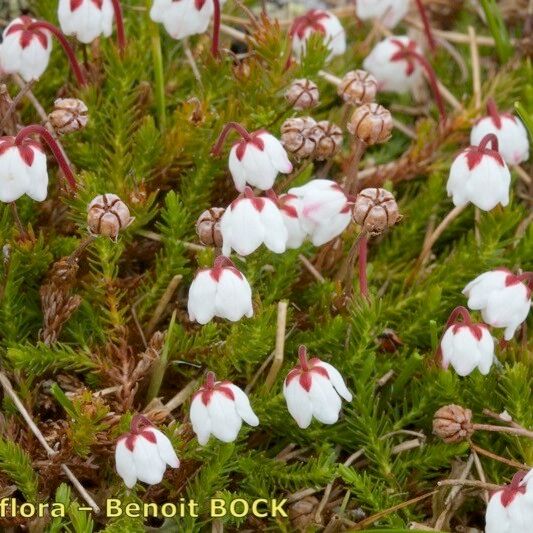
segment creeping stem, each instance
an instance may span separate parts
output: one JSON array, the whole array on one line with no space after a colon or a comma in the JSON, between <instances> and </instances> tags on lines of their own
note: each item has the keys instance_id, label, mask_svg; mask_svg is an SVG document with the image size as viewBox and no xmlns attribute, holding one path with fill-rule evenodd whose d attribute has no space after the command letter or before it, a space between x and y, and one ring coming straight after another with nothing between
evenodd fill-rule
<instances>
[{"instance_id":1,"label":"creeping stem","mask_svg":"<svg viewBox=\"0 0 533 533\"><path fill-rule=\"evenodd\" d=\"M57 142L47 129L40 125L31 125L20 130L15 139L15 144L19 145L28 137L35 134L40 136L47 144L52 152L66 179L73 191L76 191L77 187L76 181L72 170Z\"/></svg>"},{"instance_id":2,"label":"creeping stem","mask_svg":"<svg viewBox=\"0 0 533 533\"><path fill-rule=\"evenodd\" d=\"M28 30L43 29L52 33L60 43L69 61L70 65L79 85L82 86L87 86L87 80L83 71L80 66L80 65L75 56L74 51L63 33L54 25L46 21L35 21L29 25Z\"/></svg>"}]
</instances>

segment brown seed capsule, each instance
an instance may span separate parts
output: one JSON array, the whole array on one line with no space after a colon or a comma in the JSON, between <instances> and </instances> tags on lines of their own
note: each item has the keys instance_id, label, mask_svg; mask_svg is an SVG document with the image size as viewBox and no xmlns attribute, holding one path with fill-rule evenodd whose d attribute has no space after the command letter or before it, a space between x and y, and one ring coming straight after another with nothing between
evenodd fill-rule
<instances>
[{"instance_id":1,"label":"brown seed capsule","mask_svg":"<svg viewBox=\"0 0 533 533\"><path fill-rule=\"evenodd\" d=\"M319 102L319 91L317 85L313 82L307 79L299 79L294 81L286 92L285 97L289 104L292 105L295 110L301 110L311 108L317 106Z\"/></svg>"},{"instance_id":2,"label":"brown seed capsule","mask_svg":"<svg viewBox=\"0 0 533 533\"><path fill-rule=\"evenodd\" d=\"M291 525L297 531L307 531L312 524L320 501L315 496L307 496L297 501L290 506L288 510L288 514Z\"/></svg>"},{"instance_id":3,"label":"brown seed capsule","mask_svg":"<svg viewBox=\"0 0 533 533\"><path fill-rule=\"evenodd\" d=\"M316 147L312 157L319 161L331 158L339 151L342 146L343 140L343 134L341 128L333 123L325 120L317 123L310 131L310 138L315 141Z\"/></svg>"},{"instance_id":4,"label":"brown seed capsule","mask_svg":"<svg viewBox=\"0 0 533 533\"><path fill-rule=\"evenodd\" d=\"M61 98L54 101L54 109L48 116L49 120L57 134L61 135L77 131L86 127L88 120L88 109L84 102L78 99L72 98Z\"/></svg>"},{"instance_id":5,"label":"brown seed capsule","mask_svg":"<svg viewBox=\"0 0 533 533\"><path fill-rule=\"evenodd\" d=\"M281 142L288 153L293 154L296 158L301 159L308 157L313 154L316 144L315 140L310 137L311 128L316 125L316 121L310 117L299 117L286 120L281 127Z\"/></svg>"},{"instance_id":6,"label":"brown seed capsule","mask_svg":"<svg viewBox=\"0 0 533 533\"><path fill-rule=\"evenodd\" d=\"M460 406L452 404L452 405L445 406L436 411L433 422L433 433L447 443L459 442L469 437L473 434L474 430L472 422L472 413L470 409L466 409Z\"/></svg>"},{"instance_id":7,"label":"brown seed capsule","mask_svg":"<svg viewBox=\"0 0 533 533\"><path fill-rule=\"evenodd\" d=\"M125 203L115 194L105 194L95 197L88 206L88 210L87 221L90 232L95 235L107 236L115 240L117 238L119 231L126 228L133 222L134 218L130 216L129 210Z\"/></svg>"},{"instance_id":8,"label":"brown seed capsule","mask_svg":"<svg viewBox=\"0 0 533 533\"><path fill-rule=\"evenodd\" d=\"M374 102L377 92L378 83L375 77L363 70L356 70L346 73L338 87L338 95L346 102L353 105L359 105Z\"/></svg>"},{"instance_id":9,"label":"brown seed capsule","mask_svg":"<svg viewBox=\"0 0 533 533\"><path fill-rule=\"evenodd\" d=\"M364 142L368 145L372 145L385 142L390 139L393 127L392 115L386 108L376 103L372 103L362 105L356 109L347 125L347 130L359 140Z\"/></svg>"},{"instance_id":10,"label":"brown seed capsule","mask_svg":"<svg viewBox=\"0 0 533 533\"><path fill-rule=\"evenodd\" d=\"M222 208L214 207L203 212L198 219L196 223L196 232L202 244L209 246L221 247L223 239L220 229L220 220L226 209Z\"/></svg>"},{"instance_id":11,"label":"brown seed capsule","mask_svg":"<svg viewBox=\"0 0 533 533\"><path fill-rule=\"evenodd\" d=\"M354 221L372 235L376 235L380 234L397 223L401 217L398 206L394 197L389 191L381 188L368 188L361 191L357 196L355 200L352 212L352 216Z\"/></svg>"}]
</instances>

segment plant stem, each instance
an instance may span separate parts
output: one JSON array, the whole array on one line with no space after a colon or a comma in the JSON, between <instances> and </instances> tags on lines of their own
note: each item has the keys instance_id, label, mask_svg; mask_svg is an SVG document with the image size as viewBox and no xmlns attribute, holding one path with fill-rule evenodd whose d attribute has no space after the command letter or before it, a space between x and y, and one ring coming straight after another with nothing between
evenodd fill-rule
<instances>
[{"instance_id":1,"label":"plant stem","mask_svg":"<svg viewBox=\"0 0 533 533\"><path fill-rule=\"evenodd\" d=\"M221 17L220 0L212 0L214 5L213 31L212 44L212 49L211 47L212 54L215 59L218 59L220 55L219 51L220 31Z\"/></svg>"},{"instance_id":2,"label":"plant stem","mask_svg":"<svg viewBox=\"0 0 533 533\"><path fill-rule=\"evenodd\" d=\"M26 231L21 221L15 201L11 202L10 201L10 205L14 221L19 230L19 232L22 238L25 239L27 235Z\"/></svg>"},{"instance_id":3,"label":"plant stem","mask_svg":"<svg viewBox=\"0 0 533 533\"><path fill-rule=\"evenodd\" d=\"M221 150L227 136L232 129L236 131L242 138L248 142L250 142L253 140L249 132L240 124L236 122L230 122L225 125L218 138L211 152L212 156L216 156L220 155Z\"/></svg>"},{"instance_id":4,"label":"plant stem","mask_svg":"<svg viewBox=\"0 0 533 533\"><path fill-rule=\"evenodd\" d=\"M154 67L155 95L157 113L160 131L166 130L166 103L165 92L164 71L159 26L150 19L149 12L152 4L152 0L146 0L147 13L146 18L149 30L151 45L152 58Z\"/></svg>"},{"instance_id":5,"label":"plant stem","mask_svg":"<svg viewBox=\"0 0 533 533\"><path fill-rule=\"evenodd\" d=\"M436 44L430 23L426 10L423 4L422 0L415 0L417 5L418 10L424 27L424 31L431 51L435 52L436 48Z\"/></svg>"},{"instance_id":6,"label":"plant stem","mask_svg":"<svg viewBox=\"0 0 533 533\"><path fill-rule=\"evenodd\" d=\"M61 45L69 61L70 65L79 85L82 86L87 86L87 80L83 71L79 63L76 58L74 51L63 33L54 25L46 21L36 21L28 26L28 30L41 29L47 30L54 35Z\"/></svg>"},{"instance_id":7,"label":"plant stem","mask_svg":"<svg viewBox=\"0 0 533 533\"><path fill-rule=\"evenodd\" d=\"M359 283L361 295L368 300L369 293L368 289L367 268L368 242L368 238L366 234L362 234L358 240L358 245L359 257L358 261Z\"/></svg>"},{"instance_id":8,"label":"plant stem","mask_svg":"<svg viewBox=\"0 0 533 533\"><path fill-rule=\"evenodd\" d=\"M357 187L358 168L367 146L362 140L355 138L352 147L352 153L351 158L349 164L349 169L347 175L344 189L347 196L354 194Z\"/></svg>"},{"instance_id":9,"label":"plant stem","mask_svg":"<svg viewBox=\"0 0 533 533\"><path fill-rule=\"evenodd\" d=\"M124 26L124 22L121 5L119 0L111 0L114 12L116 25L117 29L117 41L119 49L121 56L123 55L126 47L126 39Z\"/></svg>"},{"instance_id":10,"label":"plant stem","mask_svg":"<svg viewBox=\"0 0 533 533\"><path fill-rule=\"evenodd\" d=\"M492 425L490 424L473 424L473 430L479 430L495 432L506 433L512 434L518 436L522 436L533 439L533 431L528 430L524 428L509 427Z\"/></svg>"},{"instance_id":11,"label":"plant stem","mask_svg":"<svg viewBox=\"0 0 533 533\"><path fill-rule=\"evenodd\" d=\"M77 190L77 186L74 174L62 150L52 135L44 126L34 124L36 125L31 125L24 128L18 133L15 139L15 144L20 145L24 139L31 135L36 134L40 136L47 144L52 152L64 175L71 188L75 191Z\"/></svg>"},{"instance_id":12,"label":"plant stem","mask_svg":"<svg viewBox=\"0 0 533 533\"><path fill-rule=\"evenodd\" d=\"M481 7L483 8L489 29L494 39L497 53L501 62L506 63L514 53L514 48L510 41L506 26L498 6L495 0L480 0Z\"/></svg>"},{"instance_id":13,"label":"plant stem","mask_svg":"<svg viewBox=\"0 0 533 533\"><path fill-rule=\"evenodd\" d=\"M437 482L439 486L461 486L472 487L494 491L501 490L502 488L501 486L494 484L486 483L478 480L448 479Z\"/></svg>"},{"instance_id":14,"label":"plant stem","mask_svg":"<svg viewBox=\"0 0 533 533\"><path fill-rule=\"evenodd\" d=\"M2 132L3 128L9 119L16 109L17 106L25 95L30 91L34 84L36 80L28 81L15 97L11 103L11 104L0 121L0 135Z\"/></svg>"}]
</instances>

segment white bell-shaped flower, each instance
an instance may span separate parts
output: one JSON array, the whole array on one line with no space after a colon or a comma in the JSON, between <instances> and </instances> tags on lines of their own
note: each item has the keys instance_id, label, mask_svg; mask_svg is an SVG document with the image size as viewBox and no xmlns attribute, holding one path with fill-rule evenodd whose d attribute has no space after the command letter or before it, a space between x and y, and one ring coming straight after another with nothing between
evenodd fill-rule
<instances>
[{"instance_id":1,"label":"white bell-shaped flower","mask_svg":"<svg viewBox=\"0 0 533 533\"><path fill-rule=\"evenodd\" d=\"M1 137L0 142L0 201L7 203L15 201L23 195L26 194L35 201L42 201L46 199L48 183L47 163L46 156L39 143L27 138L17 143L14 137Z\"/></svg>"},{"instance_id":2,"label":"white bell-shaped flower","mask_svg":"<svg viewBox=\"0 0 533 533\"><path fill-rule=\"evenodd\" d=\"M302 226L301 221L302 203L301 199L294 195L290 194L284 194L279 196L278 201L278 206L280 210L286 227L288 232L287 249L297 249L303 244L307 237L307 233Z\"/></svg>"},{"instance_id":3,"label":"white bell-shaped flower","mask_svg":"<svg viewBox=\"0 0 533 533\"><path fill-rule=\"evenodd\" d=\"M77 40L83 43L90 43L98 37L102 35L108 37L112 34L113 28L114 10L111 0L59 0L58 11L58 18L62 31L67 35L75 36Z\"/></svg>"},{"instance_id":4,"label":"white bell-shaped flower","mask_svg":"<svg viewBox=\"0 0 533 533\"><path fill-rule=\"evenodd\" d=\"M261 197L255 197L251 189L247 186L244 192L226 210L220 221L220 229L223 240L222 254L229 256L232 249L239 255L244 256L251 254L263 244L274 253L285 253L288 237L288 232L285 226L282 215L275 202L269 198Z\"/></svg>"},{"instance_id":5,"label":"white bell-shaped flower","mask_svg":"<svg viewBox=\"0 0 533 533\"><path fill-rule=\"evenodd\" d=\"M229 157L229 168L237 190L243 192L247 184L262 190L268 190L272 188L278 173L288 174L293 171L293 167L283 146L280 141L266 131L261 130L250 134L246 133L244 137L232 147Z\"/></svg>"},{"instance_id":6,"label":"white bell-shaped flower","mask_svg":"<svg viewBox=\"0 0 533 533\"><path fill-rule=\"evenodd\" d=\"M242 420L254 427L259 425L259 420L253 411L247 396L239 387L228 381L217 381L213 372L208 372L205 384L193 396L190 409L190 418L192 426L200 444L204 445L208 442L211 435L224 442L232 442L236 440L242 425Z\"/></svg>"},{"instance_id":7,"label":"white bell-shaped flower","mask_svg":"<svg viewBox=\"0 0 533 533\"><path fill-rule=\"evenodd\" d=\"M244 316L249 318L253 316L252 295L251 287L245 277L235 266L230 259L224 256L220 256L215 260L213 268L201 270L197 273L189 289L188 308L190 320L205 324L212 320L215 316L232 321L238 321Z\"/></svg>"},{"instance_id":8,"label":"white bell-shaped flower","mask_svg":"<svg viewBox=\"0 0 533 533\"><path fill-rule=\"evenodd\" d=\"M498 141L494 134L487 134L478 146L470 146L458 155L451 166L447 187L448 196L451 196L455 206L462 206L470 202L480 209L490 211L498 205L507 206L509 201L511 178L510 172L498 149ZM488 148L489 143L492 143L492 149Z\"/></svg>"},{"instance_id":9,"label":"white bell-shaped flower","mask_svg":"<svg viewBox=\"0 0 533 533\"><path fill-rule=\"evenodd\" d=\"M299 218L302 229L306 232L315 246L321 246L341 234L349 224L351 219L351 203L341 188L336 182L325 179L315 179L300 187L290 189L289 194L298 198L301 203Z\"/></svg>"},{"instance_id":10,"label":"white bell-shaped flower","mask_svg":"<svg viewBox=\"0 0 533 533\"><path fill-rule=\"evenodd\" d=\"M497 138L500 152L503 158L508 165L517 165L529 159L529 141L526 129L520 119L512 114L499 112L493 100L489 100L488 107L489 116L484 117L475 124L471 131L470 141L472 145L479 145L488 134L494 134Z\"/></svg>"},{"instance_id":11,"label":"white bell-shaped flower","mask_svg":"<svg viewBox=\"0 0 533 533\"><path fill-rule=\"evenodd\" d=\"M180 463L170 441L162 432L155 428L145 416L137 415L132 418L130 432L120 437L117 443L115 453L116 470L128 488L133 488L138 480L151 485L157 484L162 481L167 465L173 468L178 468Z\"/></svg>"},{"instance_id":12,"label":"white bell-shaped flower","mask_svg":"<svg viewBox=\"0 0 533 533\"><path fill-rule=\"evenodd\" d=\"M494 340L487 326L482 323L476 324L472 322L470 315L464 307L458 307L452 313L448 321L445 332L440 343L440 348L442 355L442 365L446 370L450 364L460 377L470 375L477 367L482 375L487 375L495 359L494 348ZM459 317L463 321L458 321Z\"/></svg>"},{"instance_id":13,"label":"white bell-shaped flower","mask_svg":"<svg viewBox=\"0 0 533 533\"><path fill-rule=\"evenodd\" d=\"M407 13L409 9L410 0L356 0L356 13L358 18L362 20L375 19L379 19L382 24L388 28L393 28L400 22Z\"/></svg>"},{"instance_id":14,"label":"white bell-shaped flower","mask_svg":"<svg viewBox=\"0 0 533 533\"><path fill-rule=\"evenodd\" d=\"M50 32L43 28L29 29L32 23L37 21L27 16L21 16L10 23L3 32L3 39L0 45L0 71L10 74L19 74L26 81L38 80L48 66L52 47L52 41Z\"/></svg>"},{"instance_id":15,"label":"white bell-shaped flower","mask_svg":"<svg viewBox=\"0 0 533 533\"><path fill-rule=\"evenodd\" d=\"M507 269L497 269L480 275L466 286L463 292L468 298L468 307L473 310L480 310L486 323L496 328L505 328L504 336L505 340L511 340L519 326L527 319L531 306L531 284L533 280L533 273L525 273L517 276Z\"/></svg>"},{"instance_id":16,"label":"white bell-shaped flower","mask_svg":"<svg viewBox=\"0 0 533 533\"><path fill-rule=\"evenodd\" d=\"M492 494L486 509L486 520L485 533L531 533L533 530L533 470L528 473L524 471L518 472L513 478L511 484L506 486Z\"/></svg>"},{"instance_id":17,"label":"white bell-shaped flower","mask_svg":"<svg viewBox=\"0 0 533 533\"><path fill-rule=\"evenodd\" d=\"M338 421L341 408L341 397L351 403L352 395L347 388L339 371L331 365L317 358L307 359L307 352L304 346L299 347L299 365L289 372L284 382L283 391L289 412L300 428L305 429L311 424L313 416L319 421L325 424L333 424Z\"/></svg>"},{"instance_id":18,"label":"white bell-shaped flower","mask_svg":"<svg viewBox=\"0 0 533 533\"><path fill-rule=\"evenodd\" d=\"M385 92L406 93L418 86L423 78L423 69L413 54L424 57L422 51L416 42L405 36L390 36L379 42L365 59L363 63L363 68L378 80L378 89Z\"/></svg>"},{"instance_id":19,"label":"white bell-shaped flower","mask_svg":"<svg viewBox=\"0 0 533 533\"><path fill-rule=\"evenodd\" d=\"M172 38L180 40L192 35L204 33L207 29L214 12L214 0L154 0L150 12L151 19L155 22L162 23L166 30ZM225 3L221 0L220 4Z\"/></svg>"},{"instance_id":20,"label":"white bell-shaped flower","mask_svg":"<svg viewBox=\"0 0 533 533\"><path fill-rule=\"evenodd\" d=\"M329 51L328 59L344 54L346 50L346 36L344 28L338 18L330 12L322 10L314 9L299 17L295 18L290 30L290 35L292 39L292 45L295 56L299 58L305 53L307 41L311 35L318 34L322 36L323 40Z\"/></svg>"}]
</instances>

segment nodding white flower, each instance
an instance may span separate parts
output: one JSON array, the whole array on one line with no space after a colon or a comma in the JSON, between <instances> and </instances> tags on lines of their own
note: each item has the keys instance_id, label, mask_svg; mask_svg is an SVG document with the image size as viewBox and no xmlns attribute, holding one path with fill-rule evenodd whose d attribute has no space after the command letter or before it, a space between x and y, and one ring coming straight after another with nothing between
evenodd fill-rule
<instances>
[{"instance_id":1,"label":"nodding white flower","mask_svg":"<svg viewBox=\"0 0 533 533\"><path fill-rule=\"evenodd\" d=\"M350 403L353 397L347 388L341 375L335 367L317 358L307 359L307 351L304 345L299 347L299 365L289 372L284 382L283 392L289 412L300 428L305 429L310 425L313 416L319 421L325 424L333 424L338 421L341 408L341 397Z\"/></svg>"},{"instance_id":2,"label":"nodding white flower","mask_svg":"<svg viewBox=\"0 0 533 533\"><path fill-rule=\"evenodd\" d=\"M416 42L405 36L390 36L379 42L365 59L363 63L363 68L377 79L379 90L388 92L405 93L418 86L423 78L423 69L413 54L423 58L422 51Z\"/></svg>"},{"instance_id":3,"label":"nodding white flower","mask_svg":"<svg viewBox=\"0 0 533 533\"><path fill-rule=\"evenodd\" d=\"M15 137L0 137L0 201L8 203L15 201L25 194L36 201L42 201L46 199L48 183L47 163L46 156L40 144L27 137L17 144Z\"/></svg>"},{"instance_id":4,"label":"nodding white flower","mask_svg":"<svg viewBox=\"0 0 533 533\"><path fill-rule=\"evenodd\" d=\"M321 246L341 234L349 224L351 219L351 203L339 185L334 181L323 179L315 179L300 187L290 189L289 194L298 198L301 202L301 206L299 218L302 229L307 233L315 246Z\"/></svg>"},{"instance_id":5,"label":"nodding white flower","mask_svg":"<svg viewBox=\"0 0 533 533\"><path fill-rule=\"evenodd\" d=\"M83 43L90 43L101 35L108 37L112 34L113 28L114 11L111 0L59 0L58 11L58 17L61 29L67 35L73 35L78 40Z\"/></svg>"},{"instance_id":6,"label":"nodding white flower","mask_svg":"<svg viewBox=\"0 0 533 533\"><path fill-rule=\"evenodd\" d=\"M292 194L282 194L277 200L278 206L280 210L286 227L288 232L287 248L292 249L296 249L300 247L307 238L307 233L302 226L301 222L302 202L300 198Z\"/></svg>"},{"instance_id":7,"label":"nodding white flower","mask_svg":"<svg viewBox=\"0 0 533 533\"><path fill-rule=\"evenodd\" d=\"M166 30L172 38L180 40L192 35L199 34L206 32L210 21L214 13L214 4L213 0L154 0L150 13L151 19L156 22L162 23ZM221 0L220 4L225 3Z\"/></svg>"},{"instance_id":8,"label":"nodding white flower","mask_svg":"<svg viewBox=\"0 0 533 533\"><path fill-rule=\"evenodd\" d=\"M252 409L248 397L239 387L228 381L216 381L214 372L208 372L205 384L194 395L191 403L190 414L191 424L200 444L204 445L208 442L211 435L224 442L235 442L242 425L242 420L255 427L259 425L259 420Z\"/></svg>"},{"instance_id":9,"label":"nodding white flower","mask_svg":"<svg viewBox=\"0 0 533 533\"><path fill-rule=\"evenodd\" d=\"M484 321L495 328L505 328L504 336L505 340L511 340L518 328L527 318L531 305L531 284L533 280L533 272L516 275L506 269L498 269L481 274L466 286L463 292L468 298L468 307L473 310L481 310Z\"/></svg>"},{"instance_id":10,"label":"nodding white flower","mask_svg":"<svg viewBox=\"0 0 533 533\"><path fill-rule=\"evenodd\" d=\"M232 147L229 157L229 168L237 190L242 192L247 184L262 190L267 190L272 188L278 173L288 174L293 171L293 167L281 142L265 130L262 130L249 134L248 138L243 138Z\"/></svg>"},{"instance_id":11,"label":"nodding white flower","mask_svg":"<svg viewBox=\"0 0 533 533\"><path fill-rule=\"evenodd\" d=\"M494 349L494 340L486 324L472 322L470 315L464 307L458 307L451 314L440 344L440 350L442 354L442 365L446 370L450 364L459 376L466 376L473 372L475 368L479 369L480 373L484 375L488 374L495 358ZM457 320L462 317L462 321Z\"/></svg>"},{"instance_id":12,"label":"nodding white flower","mask_svg":"<svg viewBox=\"0 0 533 533\"><path fill-rule=\"evenodd\" d=\"M324 43L327 47L329 52L328 60L336 56L343 55L346 50L346 35L343 27L338 18L330 12L316 9L313 9L302 16L295 18L290 30L290 35L292 39L292 43L293 51L296 57L300 58L305 52L307 40L314 34L322 35Z\"/></svg>"},{"instance_id":13,"label":"nodding white flower","mask_svg":"<svg viewBox=\"0 0 533 533\"><path fill-rule=\"evenodd\" d=\"M533 521L533 469L527 473L524 471L517 472L513 478L511 484L505 486L501 489L492 494L486 509L486 520L485 533L531 533Z\"/></svg>"},{"instance_id":14,"label":"nodding white flower","mask_svg":"<svg viewBox=\"0 0 533 533\"><path fill-rule=\"evenodd\" d=\"M115 453L116 469L128 488L132 488L138 480L151 485L160 483L163 478L167 465L173 468L178 468L180 463L169 439L160 431L154 427L150 421L144 415L137 415L132 418L130 432L120 437L117 443Z\"/></svg>"},{"instance_id":15,"label":"nodding white flower","mask_svg":"<svg viewBox=\"0 0 533 533\"><path fill-rule=\"evenodd\" d=\"M252 295L251 287L246 279L229 258L220 255L215 261L212 269L199 270L189 289L188 309L190 320L205 324L212 320L215 316L232 321L238 321L244 316L249 318L253 316Z\"/></svg>"},{"instance_id":16,"label":"nodding white flower","mask_svg":"<svg viewBox=\"0 0 533 533\"><path fill-rule=\"evenodd\" d=\"M269 198L263 197L255 197L251 188L246 187L243 194L231 203L222 216L220 223L220 228L223 240L222 254L228 256L233 248L237 254L244 256L251 254L262 244L275 253L285 253L288 236L288 232L285 226L282 215L275 202Z\"/></svg>"},{"instance_id":17,"label":"nodding white flower","mask_svg":"<svg viewBox=\"0 0 533 533\"><path fill-rule=\"evenodd\" d=\"M458 155L451 166L447 187L448 196L452 196L453 203L457 206L462 206L470 202L484 211L490 211L499 204L506 207L509 203L509 195L511 180L510 172L504 160L498 150L498 141L494 134L487 134L478 146L470 146ZM489 143L492 143L492 149L488 148Z\"/></svg>"},{"instance_id":18,"label":"nodding white flower","mask_svg":"<svg viewBox=\"0 0 533 533\"><path fill-rule=\"evenodd\" d=\"M377 18L385 27L392 28L398 24L408 12L409 8L410 0L356 0L356 13L358 18L362 20L374 19Z\"/></svg>"},{"instance_id":19,"label":"nodding white flower","mask_svg":"<svg viewBox=\"0 0 533 533\"><path fill-rule=\"evenodd\" d=\"M528 134L523 124L518 117L508 113L503 113L499 112L492 98L487 105L489 116L483 118L476 123L471 132L471 144L479 144L486 135L493 134L497 137L500 152L507 164L512 165L517 165L529 159L529 143Z\"/></svg>"},{"instance_id":20,"label":"nodding white flower","mask_svg":"<svg viewBox=\"0 0 533 533\"><path fill-rule=\"evenodd\" d=\"M3 39L0 45L0 69L9 74L19 74L26 81L38 80L46 69L48 65L52 48L52 42L50 32L42 28L30 29L31 24L38 21L28 16L22 16L13 20L5 29L3 33Z\"/></svg>"}]
</instances>

